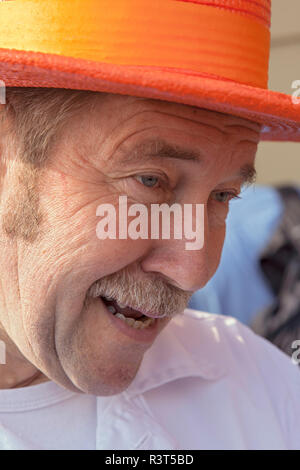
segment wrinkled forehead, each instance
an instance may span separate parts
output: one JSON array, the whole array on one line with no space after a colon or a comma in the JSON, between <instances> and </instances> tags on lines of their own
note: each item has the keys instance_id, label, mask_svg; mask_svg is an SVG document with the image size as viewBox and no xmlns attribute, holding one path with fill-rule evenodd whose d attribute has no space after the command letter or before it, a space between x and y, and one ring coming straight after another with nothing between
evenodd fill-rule
<instances>
[{"instance_id":1,"label":"wrinkled forehead","mask_svg":"<svg viewBox=\"0 0 300 470\"><path fill-rule=\"evenodd\" d=\"M147 133L152 146L157 139L159 145L165 134L169 134L174 145L182 143L197 145L196 136L205 136L214 146L217 141L227 144L229 136L232 142L242 140L256 146L260 138L261 124L236 116L184 104L152 99L112 94L106 94L104 97L97 93L92 103L92 111L88 109L83 116L82 110L77 116L76 126L80 128L86 127L81 139L77 134L78 145L83 145L83 141L88 140L87 145L92 144L95 137L96 146L111 146L116 150L124 141L142 139L143 135ZM71 133L76 136L75 127Z\"/></svg>"},{"instance_id":2,"label":"wrinkled forehead","mask_svg":"<svg viewBox=\"0 0 300 470\"><path fill-rule=\"evenodd\" d=\"M244 126L259 132L261 128L261 124L240 116L221 112L203 107L194 106L178 102L132 96L109 93L104 95L96 92L97 99L96 102L99 103L99 98L101 98L102 105L116 111L121 115L128 113L128 115L143 111L148 112L159 112L169 114L180 117L192 117L195 119L205 119L209 122L218 121L223 121L225 125L229 121L241 126Z\"/></svg>"}]
</instances>

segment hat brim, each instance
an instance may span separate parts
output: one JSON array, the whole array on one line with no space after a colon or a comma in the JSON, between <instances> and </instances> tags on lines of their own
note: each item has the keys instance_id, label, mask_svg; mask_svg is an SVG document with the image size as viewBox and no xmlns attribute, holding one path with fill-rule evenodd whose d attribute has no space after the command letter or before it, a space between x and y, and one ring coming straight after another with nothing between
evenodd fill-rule
<instances>
[{"instance_id":1,"label":"hat brim","mask_svg":"<svg viewBox=\"0 0 300 470\"><path fill-rule=\"evenodd\" d=\"M0 78L6 86L29 87L62 88L114 93L162 100L175 102L239 116L262 124L261 140L272 141L289 141L300 142L300 99L298 104L293 102L292 96L281 93L237 83L232 81L176 69L139 66L113 65L87 60L51 54L5 49L0 49Z\"/></svg>"}]
</instances>

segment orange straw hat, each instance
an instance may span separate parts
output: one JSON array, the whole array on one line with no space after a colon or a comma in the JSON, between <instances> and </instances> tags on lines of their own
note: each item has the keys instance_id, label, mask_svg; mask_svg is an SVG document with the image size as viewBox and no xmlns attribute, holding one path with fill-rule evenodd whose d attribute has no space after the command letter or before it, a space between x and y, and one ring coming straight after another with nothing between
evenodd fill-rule
<instances>
[{"instance_id":1,"label":"orange straw hat","mask_svg":"<svg viewBox=\"0 0 300 470\"><path fill-rule=\"evenodd\" d=\"M66 88L110 92L182 103L240 116L263 124L262 140L300 141L300 104L294 103L291 96L268 90L268 69L270 38L271 0L13 0L0 2L0 78L6 86Z\"/></svg>"}]
</instances>

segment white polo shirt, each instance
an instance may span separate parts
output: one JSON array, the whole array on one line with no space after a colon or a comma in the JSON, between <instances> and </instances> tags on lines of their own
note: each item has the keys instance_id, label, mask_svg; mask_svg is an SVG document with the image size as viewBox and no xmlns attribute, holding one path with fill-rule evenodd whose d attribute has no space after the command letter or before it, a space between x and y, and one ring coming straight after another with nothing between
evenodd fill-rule
<instances>
[{"instance_id":1,"label":"white polo shirt","mask_svg":"<svg viewBox=\"0 0 300 470\"><path fill-rule=\"evenodd\" d=\"M292 363L291 359L265 340L257 336L249 329L231 317L186 310L184 315L177 316L161 333L145 356L136 378L125 392L111 397L99 397L73 393L51 382L25 388L9 390L0 390L0 449L94 449L117 450L236 449L300 449L300 369Z\"/></svg>"}]
</instances>

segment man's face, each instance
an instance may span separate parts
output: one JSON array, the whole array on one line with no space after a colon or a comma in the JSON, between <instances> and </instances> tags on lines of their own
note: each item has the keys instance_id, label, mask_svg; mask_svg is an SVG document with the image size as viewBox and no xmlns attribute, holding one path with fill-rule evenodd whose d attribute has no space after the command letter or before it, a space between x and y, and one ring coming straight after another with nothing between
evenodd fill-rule
<instances>
[{"instance_id":1,"label":"man's face","mask_svg":"<svg viewBox=\"0 0 300 470\"><path fill-rule=\"evenodd\" d=\"M39 178L40 205L43 216L39 235L33 243L26 243L18 239L8 246L6 268L2 278L2 292L0 321L24 356L48 377L73 390L100 395L116 394L128 386L136 374L145 352L170 320L170 315L184 309L191 294L205 285L217 268L225 235L225 223L230 199L238 194L244 179L250 176L259 137L259 126L243 119L172 103L109 94L104 100L97 96L93 109L85 109L68 123L58 137L47 167ZM114 204L118 216L119 196L127 196L128 206L138 202L150 208L151 204L204 204L204 247L200 250L186 250L186 239L99 239L95 233L99 218L95 213L100 204ZM115 309L129 315L126 305L164 317L147 326L135 328L109 311Z\"/></svg>"}]
</instances>

